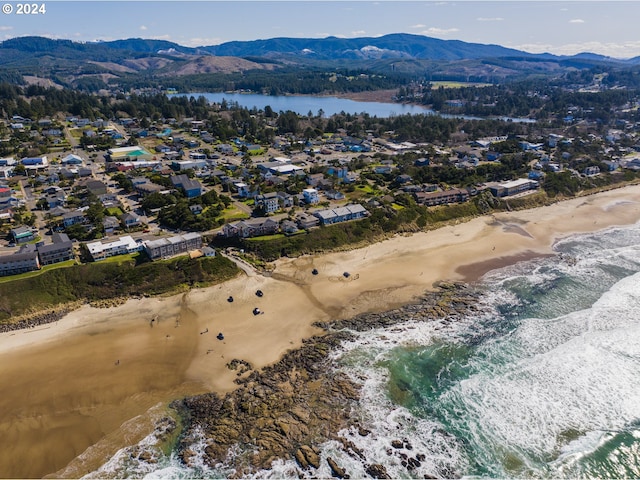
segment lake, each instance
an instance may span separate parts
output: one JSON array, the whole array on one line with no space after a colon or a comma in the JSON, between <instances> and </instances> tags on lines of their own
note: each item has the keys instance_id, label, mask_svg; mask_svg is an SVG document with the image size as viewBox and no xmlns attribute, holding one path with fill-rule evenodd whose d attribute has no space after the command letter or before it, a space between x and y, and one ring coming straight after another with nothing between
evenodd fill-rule
<instances>
[{"instance_id":1,"label":"lake","mask_svg":"<svg viewBox=\"0 0 640 480\"><path fill-rule=\"evenodd\" d=\"M315 115L322 109L324 116L331 116L343 112L353 114L357 114L365 112L371 116L384 117L389 117L408 114L436 114L433 110L420 106L394 103L364 102L329 96L275 96L258 94L219 92L212 93L170 94L170 98L174 96L205 97L209 102L220 103L224 100L228 103L236 103L241 106L250 109L255 108L262 110L269 105L275 112L286 111L293 111L300 115L305 115L310 111Z\"/></svg>"},{"instance_id":2,"label":"lake","mask_svg":"<svg viewBox=\"0 0 640 480\"><path fill-rule=\"evenodd\" d=\"M242 107L250 109L255 108L262 110L268 105L276 112L292 111L300 115L307 115L310 110L315 116L321 109L325 118L342 112L353 114L365 113L373 117L384 118L409 114L438 115L445 118L461 118L469 120L479 120L483 118L474 116L441 114L428 108L417 105L377 102L365 102L329 96L277 96L249 93L223 92L208 93L168 94L169 98L176 96L187 96L197 98L204 97L211 103L221 103L224 99L228 103L236 103ZM535 123L535 119L504 117L497 117L498 120L523 123Z\"/></svg>"}]
</instances>

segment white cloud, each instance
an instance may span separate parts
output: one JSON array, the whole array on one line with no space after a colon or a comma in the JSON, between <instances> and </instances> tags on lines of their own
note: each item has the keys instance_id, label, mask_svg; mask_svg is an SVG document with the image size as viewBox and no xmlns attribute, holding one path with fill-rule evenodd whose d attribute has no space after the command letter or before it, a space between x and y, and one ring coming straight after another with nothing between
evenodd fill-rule
<instances>
[{"instance_id":1,"label":"white cloud","mask_svg":"<svg viewBox=\"0 0 640 480\"><path fill-rule=\"evenodd\" d=\"M458 28L452 28L446 29L434 27L430 27L430 28L421 32L422 34L427 35L446 36L460 31Z\"/></svg>"},{"instance_id":2,"label":"white cloud","mask_svg":"<svg viewBox=\"0 0 640 480\"><path fill-rule=\"evenodd\" d=\"M426 27L426 25L422 24L417 24L409 27L409 28L414 29L421 29Z\"/></svg>"},{"instance_id":3,"label":"white cloud","mask_svg":"<svg viewBox=\"0 0 640 480\"><path fill-rule=\"evenodd\" d=\"M148 29L145 25L141 25L139 28L140 30L145 31Z\"/></svg>"},{"instance_id":4,"label":"white cloud","mask_svg":"<svg viewBox=\"0 0 640 480\"><path fill-rule=\"evenodd\" d=\"M181 42L175 42L184 46L189 47L200 47L205 46L218 45L225 42L222 38L216 37L207 38L205 37L199 37L197 38L193 38L187 39Z\"/></svg>"},{"instance_id":5,"label":"white cloud","mask_svg":"<svg viewBox=\"0 0 640 480\"><path fill-rule=\"evenodd\" d=\"M358 30L360 31L353 31L351 32L352 36L357 37L357 36L361 36L367 33L363 30Z\"/></svg>"},{"instance_id":6,"label":"white cloud","mask_svg":"<svg viewBox=\"0 0 640 480\"><path fill-rule=\"evenodd\" d=\"M11 26L4 26L0 25L0 31L8 31L13 30L13 27Z\"/></svg>"},{"instance_id":7,"label":"white cloud","mask_svg":"<svg viewBox=\"0 0 640 480\"><path fill-rule=\"evenodd\" d=\"M582 19L572 19L568 21L570 22L568 23L577 24L581 24L586 22Z\"/></svg>"},{"instance_id":8,"label":"white cloud","mask_svg":"<svg viewBox=\"0 0 640 480\"><path fill-rule=\"evenodd\" d=\"M505 19L501 17L479 17L478 16L477 21L484 22L497 22L502 21Z\"/></svg>"},{"instance_id":9,"label":"white cloud","mask_svg":"<svg viewBox=\"0 0 640 480\"><path fill-rule=\"evenodd\" d=\"M158 40L173 41L171 35L167 34L164 35L152 36L149 37L149 39ZM176 43L178 43L177 41Z\"/></svg>"}]
</instances>

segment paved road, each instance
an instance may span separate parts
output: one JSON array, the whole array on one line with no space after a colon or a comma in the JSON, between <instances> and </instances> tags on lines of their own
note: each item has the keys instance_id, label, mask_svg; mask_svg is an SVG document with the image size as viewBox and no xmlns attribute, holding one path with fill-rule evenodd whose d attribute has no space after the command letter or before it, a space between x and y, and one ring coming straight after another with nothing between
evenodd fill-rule
<instances>
[{"instance_id":1,"label":"paved road","mask_svg":"<svg viewBox=\"0 0 640 480\"><path fill-rule=\"evenodd\" d=\"M79 142L70 132L69 127L65 126L64 129L65 138L66 138L69 144L72 149L79 144Z\"/></svg>"}]
</instances>

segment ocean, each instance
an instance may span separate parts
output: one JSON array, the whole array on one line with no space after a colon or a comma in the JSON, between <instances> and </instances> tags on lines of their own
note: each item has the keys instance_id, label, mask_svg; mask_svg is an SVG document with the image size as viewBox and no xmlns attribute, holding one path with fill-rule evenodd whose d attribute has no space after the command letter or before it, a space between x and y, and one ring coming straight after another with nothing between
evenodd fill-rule
<instances>
[{"instance_id":1,"label":"ocean","mask_svg":"<svg viewBox=\"0 0 640 480\"><path fill-rule=\"evenodd\" d=\"M326 458L331 457L353 478L367 477L367 465L381 464L391 478L636 478L640 476L640 268L640 224L566 238L554 246L557 255L531 260L489 272L473 286L481 292L476 310L455 323L444 319L427 322L413 320L385 329L358 333L333 354L337 367L362 386L362 399L351 414L370 433L365 435L353 428L340 433L361 451L361 456L348 454L337 441L323 443L321 468L303 473L307 478L332 477ZM152 462L131 456L131 448L155 448L152 434L139 445L125 448L87 478L218 478L233 475L231 468L184 467L174 452L154 451ZM300 471L294 461L278 461L268 470L258 472L253 478L298 478ZM203 452L204 439L192 447L193 452Z\"/></svg>"}]
</instances>

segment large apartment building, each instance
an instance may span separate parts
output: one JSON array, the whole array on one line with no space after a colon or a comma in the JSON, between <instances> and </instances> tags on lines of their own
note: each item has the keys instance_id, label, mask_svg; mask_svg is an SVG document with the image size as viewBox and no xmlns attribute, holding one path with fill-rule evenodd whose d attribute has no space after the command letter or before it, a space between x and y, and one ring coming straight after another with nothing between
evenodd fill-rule
<instances>
[{"instance_id":1,"label":"large apartment building","mask_svg":"<svg viewBox=\"0 0 640 480\"><path fill-rule=\"evenodd\" d=\"M154 260L181 254L194 250L200 249L203 246L202 237L199 233L190 232L182 235L178 235L171 237L148 241L144 242L144 248L150 259Z\"/></svg>"}]
</instances>

